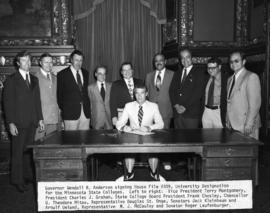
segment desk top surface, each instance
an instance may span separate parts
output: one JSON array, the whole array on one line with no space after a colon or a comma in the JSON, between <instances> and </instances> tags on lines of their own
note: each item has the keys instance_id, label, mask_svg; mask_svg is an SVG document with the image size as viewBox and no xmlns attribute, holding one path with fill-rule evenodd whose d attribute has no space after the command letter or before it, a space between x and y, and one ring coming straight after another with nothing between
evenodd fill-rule
<instances>
[{"instance_id":1,"label":"desk top surface","mask_svg":"<svg viewBox=\"0 0 270 213\"><path fill-rule=\"evenodd\" d=\"M193 146L224 145L261 145L262 143L249 137L244 136L238 132L225 129L197 129L177 130L171 129L169 130L162 130L154 131L155 134L144 136L127 133L119 132L116 130L98 130L76 131L63 131L48 135L45 139L37 141L31 147L51 147L66 146L70 147L79 146L85 146L89 147L94 146L132 146L136 145L141 146L141 145L148 146Z\"/></svg>"}]
</instances>

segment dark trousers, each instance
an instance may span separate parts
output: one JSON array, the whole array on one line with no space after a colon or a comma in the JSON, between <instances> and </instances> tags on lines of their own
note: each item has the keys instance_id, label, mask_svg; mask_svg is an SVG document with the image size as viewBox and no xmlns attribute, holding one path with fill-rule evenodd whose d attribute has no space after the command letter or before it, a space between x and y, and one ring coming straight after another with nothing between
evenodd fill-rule
<instances>
[{"instance_id":1,"label":"dark trousers","mask_svg":"<svg viewBox=\"0 0 270 213\"><path fill-rule=\"evenodd\" d=\"M34 174L33 169L33 161L32 157L31 150L27 150L27 145L33 144L35 132L36 129L34 125L32 125L27 128L18 128L18 135L16 136L12 136L12 140L11 159L11 183L14 184L23 184L25 181L25 179L33 179Z\"/></svg>"},{"instance_id":2,"label":"dark trousers","mask_svg":"<svg viewBox=\"0 0 270 213\"><path fill-rule=\"evenodd\" d=\"M199 128L199 119L197 118L191 118L183 117L182 115L178 115L178 116L174 118L174 128L177 129L188 129Z\"/></svg>"}]
</instances>

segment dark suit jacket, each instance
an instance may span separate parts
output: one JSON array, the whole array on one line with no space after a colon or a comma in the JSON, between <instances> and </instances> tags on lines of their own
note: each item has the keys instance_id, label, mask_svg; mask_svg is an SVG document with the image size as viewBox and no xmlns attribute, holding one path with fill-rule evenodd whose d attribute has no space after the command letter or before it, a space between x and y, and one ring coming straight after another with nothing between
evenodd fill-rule
<instances>
[{"instance_id":1,"label":"dark suit jacket","mask_svg":"<svg viewBox=\"0 0 270 213\"><path fill-rule=\"evenodd\" d=\"M57 74L57 100L60 110L61 108L62 118L64 120L76 120L80 117L81 109L81 103L83 103L83 109L86 117L90 119L90 101L89 99L87 90L89 77L88 71L84 69L80 69L82 70L83 78L83 87L82 92L80 91L77 83L74 77L70 68L70 67L64 69Z\"/></svg>"},{"instance_id":2,"label":"dark suit jacket","mask_svg":"<svg viewBox=\"0 0 270 213\"><path fill-rule=\"evenodd\" d=\"M220 105L220 113L222 124L225 129L226 126L226 121L227 103L227 82L230 75L226 70L221 70L221 88ZM204 97L203 103L205 103L205 94ZM209 80L211 77L208 78L208 79Z\"/></svg>"},{"instance_id":3,"label":"dark suit jacket","mask_svg":"<svg viewBox=\"0 0 270 213\"><path fill-rule=\"evenodd\" d=\"M31 85L29 89L19 71L17 71L9 76L5 82L4 85L3 97L4 105L5 116L7 124L14 123L17 128L27 128L31 125L37 126L39 121L43 119L41 106L40 93L38 79L30 73L30 79Z\"/></svg>"},{"instance_id":4,"label":"dark suit jacket","mask_svg":"<svg viewBox=\"0 0 270 213\"><path fill-rule=\"evenodd\" d=\"M111 117L118 117L117 108L124 108L125 104L129 102L133 101L130 96L127 85L126 84L124 80L125 79L121 79L114 82L113 82L111 90L110 99L110 103ZM135 85L140 84L144 82L140 79L133 78L134 82L134 86L137 86Z\"/></svg>"},{"instance_id":5,"label":"dark suit jacket","mask_svg":"<svg viewBox=\"0 0 270 213\"><path fill-rule=\"evenodd\" d=\"M186 109L182 116L188 118L193 118L200 119L203 109L203 98L205 89L206 81L206 76L204 70L197 67L193 65L193 66L186 78L184 82L181 83L182 70L175 72L174 76L172 80L169 93L174 112L174 116L177 118L178 114L174 108L175 104L183 105Z\"/></svg>"}]
</instances>

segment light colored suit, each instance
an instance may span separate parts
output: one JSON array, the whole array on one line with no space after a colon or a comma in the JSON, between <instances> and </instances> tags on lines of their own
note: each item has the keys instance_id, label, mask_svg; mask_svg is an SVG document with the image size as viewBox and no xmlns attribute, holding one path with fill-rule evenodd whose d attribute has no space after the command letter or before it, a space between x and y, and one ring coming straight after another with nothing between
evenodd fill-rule
<instances>
[{"instance_id":1,"label":"light colored suit","mask_svg":"<svg viewBox=\"0 0 270 213\"><path fill-rule=\"evenodd\" d=\"M240 74L236 80L232 91L230 96L227 101L227 126L239 131L243 133L245 126L253 126L254 132L249 136L253 137L258 138L258 130L261 125L259 112L261 104L261 90L260 81L258 75L249 71L245 69ZM233 77L228 78L227 91L229 91L232 81Z\"/></svg>"},{"instance_id":2,"label":"light colored suit","mask_svg":"<svg viewBox=\"0 0 270 213\"><path fill-rule=\"evenodd\" d=\"M163 129L164 125L161 115L159 111L158 106L156 103L148 102L150 101L146 101L142 104L143 110L143 116L141 126L148 126L152 130L159 129ZM139 105L137 101L133 101L126 104L122 114L116 124L116 128L119 130L124 126L125 126L129 119L131 129L135 129L140 128L138 118Z\"/></svg>"},{"instance_id":3,"label":"light colored suit","mask_svg":"<svg viewBox=\"0 0 270 213\"><path fill-rule=\"evenodd\" d=\"M164 76L161 87L159 91L157 91L155 83L155 77L156 71L149 72L146 76L145 83L148 91L148 95L149 101L157 103L162 117L164 122L164 128L170 128L170 121L173 116L173 112L170 98L169 94L169 90L170 86L174 73L173 71L166 69L164 75Z\"/></svg>"},{"instance_id":4,"label":"light colored suit","mask_svg":"<svg viewBox=\"0 0 270 213\"><path fill-rule=\"evenodd\" d=\"M111 115L110 108L110 98L111 86L112 84L108 82L105 83L105 100L103 101L102 97L99 90L97 83L96 82L94 83L89 85L88 88L88 93L91 105L91 124L93 129L112 129Z\"/></svg>"}]
</instances>

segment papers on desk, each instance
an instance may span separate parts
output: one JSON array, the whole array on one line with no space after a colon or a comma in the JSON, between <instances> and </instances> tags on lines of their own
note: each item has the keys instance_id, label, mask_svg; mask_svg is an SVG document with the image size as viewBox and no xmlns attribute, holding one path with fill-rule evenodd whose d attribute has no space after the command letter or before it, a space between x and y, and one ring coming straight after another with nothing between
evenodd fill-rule
<instances>
[{"instance_id":1,"label":"papers on desk","mask_svg":"<svg viewBox=\"0 0 270 213\"><path fill-rule=\"evenodd\" d=\"M125 131L123 132L130 133L140 135L144 135L142 136L147 135L151 135L156 133L152 132L145 132L138 130L133 130L131 131Z\"/></svg>"}]
</instances>

